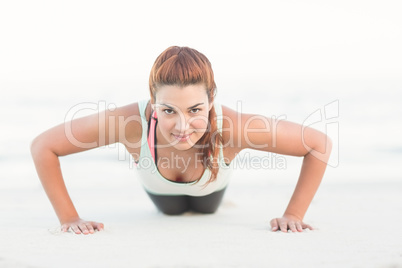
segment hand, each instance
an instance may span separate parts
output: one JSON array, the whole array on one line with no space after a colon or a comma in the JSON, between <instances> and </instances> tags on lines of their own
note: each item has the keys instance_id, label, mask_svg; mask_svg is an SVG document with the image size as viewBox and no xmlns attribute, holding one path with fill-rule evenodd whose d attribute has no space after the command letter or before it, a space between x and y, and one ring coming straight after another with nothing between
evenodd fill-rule
<instances>
[{"instance_id":1,"label":"hand","mask_svg":"<svg viewBox=\"0 0 402 268\"><path fill-rule=\"evenodd\" d=\"M300 219L294 216L289 215L285 215L281 218L276 218L271 220L270 224L273 232L280 230L283 232L288 232L289 228L292 232L302 232L303 230L309 228L307 229L313 230L313 229L310 225L306 224Z\"/></svg>"},{"instance_id":2,"label":"hand","mask_svg":"<svg viewBox=\"0 0 402 268\"><path fill-rule=\"evenodd\" d=\"M94 222L84 220L80 219L81 218L62 224L61 228L62 232L67 232L70 227L76 234L81 234L81 233L85 235L89 234L93 234L96 230L101 231L105 228L104 227L103 223Z\"/></svg>"}]
</instances>

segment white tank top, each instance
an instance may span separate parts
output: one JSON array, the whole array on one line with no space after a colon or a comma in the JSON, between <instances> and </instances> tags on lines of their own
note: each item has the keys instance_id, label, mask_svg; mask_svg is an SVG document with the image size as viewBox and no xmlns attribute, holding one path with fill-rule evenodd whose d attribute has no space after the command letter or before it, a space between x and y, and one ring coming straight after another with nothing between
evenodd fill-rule
<instances>
[{"instance_id":1,"label":"white tank top","mask_svg":"<svg viewBox=\"0 0 402 268\"><path fill-rule=\"evenodd\" d=\"M206 168L200 180L196 182L185 183L172 181L165 178L159 173L152 156L147 140L148 124L145 112L149 100L145 99L138 102L142 125L142 135L140 157L136 165L138 176L144 188L150 193L164 195L179 195L204 196L223 189L228 185L233 169L231 164L227 165L224 161L223 154L223 148L220 148L219 159L219 171L216 180L206 185L211 173L209 169ZM222 113L221 104L214 102L215 111L217 116L217 127L219 132L222 133Z\"/></svg>"}]
</instances>

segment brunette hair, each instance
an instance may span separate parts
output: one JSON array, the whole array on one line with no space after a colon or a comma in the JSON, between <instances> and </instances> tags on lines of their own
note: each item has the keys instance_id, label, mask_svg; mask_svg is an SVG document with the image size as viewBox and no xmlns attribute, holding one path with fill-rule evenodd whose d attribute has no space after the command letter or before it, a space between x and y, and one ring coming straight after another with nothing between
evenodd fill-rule
<instances>
[{"instance_id":1,"label":"brunette hair","mask_svg":"<svg viewBox=\"0 0 402 268\"><path fill-rule=\"evenodd\" d=\"M213 102L217 91L212 68L210 62L205 55L192 48L186 47L171 46L158 56L150 72L149 85L151 99L151 103L155 103L157 88L163 85L176 85L181 87L196 84L205 84L209 103ZM217 122L215 110L213 107L209 112L209 122L207 130L195 146L198 148L203 158L202 161L204 168L208 168L211 172L211 176L207 183L215 181L219 170L219 149L223 142L222 135L217 129Z\"/></svg>"}]
</instances>

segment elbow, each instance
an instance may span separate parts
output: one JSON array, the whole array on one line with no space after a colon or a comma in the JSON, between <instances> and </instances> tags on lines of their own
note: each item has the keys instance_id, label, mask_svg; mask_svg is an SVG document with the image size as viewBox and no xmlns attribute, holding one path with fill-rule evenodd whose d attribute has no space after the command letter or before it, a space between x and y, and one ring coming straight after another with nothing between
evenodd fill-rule
<instances>
[{"instance_id":1,"label":"elbow","mask_svg":"<svg viewBox=\"0 0 402 268\"><path fill-rule=\"evenodd\" d=\"M30 152L33 159L35 159L36 156L40 150L40 141L39 136L35 138L31 141L30 146Z\"/></svg>"},{"instance_id":2,"label":"elbow","mask_svg":"<svg viewBox=\"0 0 402 268\"><path fill-rule=\"evenodd\" d=\"M323 142L322 140L323 153L321 154L319 159L326 164L330 163L329 162L330 157L332 150L332 141L330 137L329 137L325 134L323 134Z\"/></svg>"},{"instance_id":3,"label":"elbow","mask_svg":"<svg viewBox=\"0 0 402 268\"><path fill-rule=\"evenodd\" d=\"M325 134L320 132L317 136L316 138L316 142L314 148L317 152L318 151L323 154L330 154L332 149L332 141L330 137Z\"/></svg>"},{"instance_id":4,"label":"elbow","mask_svg":"<svg viewBox=\"0 0 402 268\"><path fill-rule=\"evenodd\" d=\"M330 154L332 150L333 142L332 144L332 139L326 135L325 134L326 138L326 145L328 148L328 153Z\"/></svg>"},{"instance_id":5,"label":"elbow","mask_svg":"<svg viewBox=\"0 0 402 268\"><path fill-rule=\"evenodd\" d=\"M323 140L324 146L324 159L325 163L328 163L332 150L332 142L331 138L324 134L324 142Z\"/></svg>"},{"instance_id":6,"label":"elbow","mask_svg":"<svg viewBox=\"0 0 402 268\"><path fill-rule=\"evenodd\" d=\"M45 143L46 145L44 138L40 135L39 135L31 141L30 146L30 152L33 159L35 161L39 155L43 154L43 153L45 149Z\"/></svg>"},{"instance_id":7,"label":"elbow","mask_svg":"<svg viewBox=\"0 0 402 268\"><path fill-rule=\"evenodd\" d=\"M325 134L321 132L316 132L313 139L315 141L311 143L314 145L309 148L310 149L307 154L309 154L313 156L323 162L328 163L331 153L333 144L331 138Z\"/></svg>"}]
</instances>

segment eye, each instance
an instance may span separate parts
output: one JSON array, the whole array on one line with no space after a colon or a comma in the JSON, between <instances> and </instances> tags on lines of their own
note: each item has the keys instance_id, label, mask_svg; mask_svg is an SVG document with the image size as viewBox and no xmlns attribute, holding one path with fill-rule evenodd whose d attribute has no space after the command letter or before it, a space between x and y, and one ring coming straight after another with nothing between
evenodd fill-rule
<instances>
[{"instance_id":1,"label":"eye","mask_svg":"<svg viewBox=\"0 0 402 268\"><path fill-rule=\"evenodd\" d=\"M201 110L199 108L195 108L191 110L193 114L194 113L198 113L197 112ZM194 112L194 111L195 111L196 112Z\"/></svg>"},{"instance_id":2,"label":"eye","mask_svg":"<svg viewBox=\"0 0 402 268\"><path fill-rule=\"evenodd\" d=\"M169 115L173 114L175 112L171 109L165 109L162 111Z\"/></svg>"}]
</instances>

